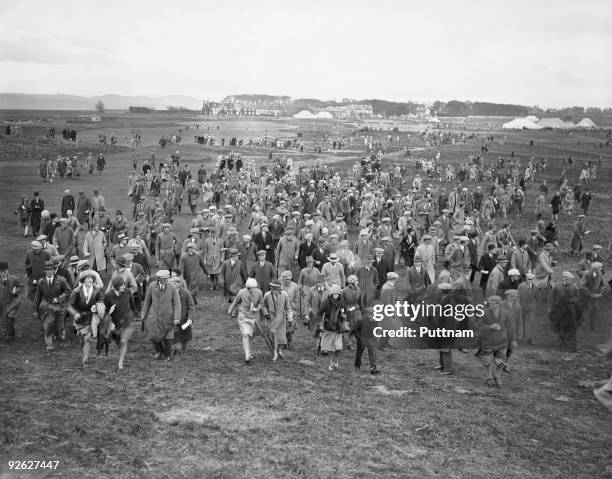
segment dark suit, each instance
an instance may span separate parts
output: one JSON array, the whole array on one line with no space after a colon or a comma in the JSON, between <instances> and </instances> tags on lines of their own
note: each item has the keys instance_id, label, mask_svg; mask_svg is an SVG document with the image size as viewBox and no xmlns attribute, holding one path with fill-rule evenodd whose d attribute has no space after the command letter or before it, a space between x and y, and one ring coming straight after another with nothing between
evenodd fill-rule
<instances>
[{"instance_id":1,"label":"dark suit","mask_svg":"<svg viewBox=\"0 0 612 479\"><path fill-rule=\"evenodd\" d=\"M256 279L259 288L264 294L270 290L269 284L273 280L274 276L274 268L273 264L268 261L265 261L263 267L259 261L251 266L251 270L249 272L249 277Z\"/></svg>"},{"instance_id":2,"label":"dark suit","mask_svg":"<svg viewBox=\"0 0 612 479\"><path fill-rule=\"evenodd\" d=\"M298 257L298 265L302 268L306 267L306 256L313 256L313 252L318 248L314 241L311 241L309 245L307 241L305 241L300 244L299 248ZM320 270L320 266L315 264Z\"/></svg>"},{"instance_id":3,"label":"dark suit","mask_svg":"<svg viewBox=\"0 0 612 479\"><path fill-rule=\"evenodd\" d=\"M406 280L408 287L408 291L406 301L415 302L424 298L427 290L427 287L430 283L430 279L426 269L422 267L418 272L415 266L408 268Z\"/></svg>"},{"instance_id":4,"label":"dark suit","mask_svg":"<svg viewBox=\"0 0 612 479\"><path fill-rule=\"evenodd\" d=\"M264 250L266 251L266 260L273 264L274 264L274 254L275 248L274 241L271 234L267 231L264 238L263 232L260 232L255 235L254 239L257 249L257 251Z\"/></svg>"},{"instance_id":5,"label":"dark suit","mask_svg":"<svg viewBox=\"0 0 612 479\"><path fill-rule=\"evenodd\" d=\"M377 269L373 266L368 270L365 265L357 270L356 274L361 292L361 299L360 299L362 308L366 308L373 305L378 287L378 274Z\"/></svg>"},{"instance_id":6,"label":"dark suit","mask_svg":"<svg viewBox=\"0 0 612 479\"><path fill-rule=\"evenodd\" d=\"M477 250L478 246L471 238L467 244L468 252L469 250L471 272L470 279L470 283L473 283L475 276L475 274L478 269L478 254Z\"/></svg>"},{"instance_id":7,"label":"dark suit","mask_svg":"<svg viewBox=\"0 0 612 479\"><path fill-rule=\"evenodd\" d=\"M483 290L487 288L486 287L490 273L496 265L496 255L489 255L489 253L484 253L480 258L477 267L479 271L481 271L480 282L480 286ZM482 271L487 271L489 272L483 275Z\"/></svg>"},{"instance_id":8,"label":"dark suit","mask_svg":"<svg viewBox=\"0 0 612 479\"><path fill-rule=\"evenodd\" d=\"M318 247L312 252L312 256L314 261L314 266L320 271L325 263L328 262L328 258L331 252L325 247L322 253Z\"/></svg>"},{"instance_id":9,"label":"dark suit","mask_svg":"<svg viewBox=\"0 0 612 479\"><path fill-rule=\"evenodd\" d=\"M377 298L379 298L381 289L383 285L387 280L387 273L392 271L391 265L383 258L380 259L376 258L372 266L377 270L378 276Z\"/></svg>"},{"instance_id":10,"label":"dark suit","mask_svg":"<svg viewBox=\"0 0 612 479\"><path fill-rule=\"evenodd\" d=\"M224 297L231 300L239 291L244 285L247 278L246 271L243 264L240 260L236 259L233 265L231 263L231 259L223 261L220 272L220 277L223 277L224 286L223 284Z\"/></svg>"},{"instance_id":11,"label":"dark suit","mask_svg":"<svg viewBox=\"0 0 612 479\"><path fill-rule=\"evenodd\" d=\"M46 277L40 279L38 282L34 299L34 305L41 321L46 343L48 348L52 348L53 336L57 336L61 342L65 341L65 328L64 324L65 314L65 303L71 293L71 289L66 279L60 276L54 275L50 286Z\"/></svg>"}]
</instances>

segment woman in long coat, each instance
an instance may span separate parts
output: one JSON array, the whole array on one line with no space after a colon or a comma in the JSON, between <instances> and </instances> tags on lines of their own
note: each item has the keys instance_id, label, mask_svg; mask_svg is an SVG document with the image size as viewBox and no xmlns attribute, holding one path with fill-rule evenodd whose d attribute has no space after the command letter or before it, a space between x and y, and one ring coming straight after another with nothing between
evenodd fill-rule
<instances>
[{"instance_id":1,"label":"woman in long coat","mask_svg":"<svg viewBox=\"0 0 612 479\"><path fill-rule=\"evenodd\" d=\"M263 293L258 287L257 281L253 278L249 278L246 282L246 286L239 291L228 311L228 315L232 316L237 308L238 314L237 320L242 338L243 348L245 356L245 363L250 365L250 360L253 359L252 350L252 343L254 327L256 322L260 317L264 299ZM267 334L263 330L261 334Z\"/></svg>"},{"instance_id":2,"label":"woman in long coat","mask_svg":"<svg viewBox=\"0 0 612 479\"><path fill-rule=\"evenodd\" d=\"M333 285L330 289L330 293L321 306L319 313L320 321L319 328L323 330L321 338L321 351L327 352L330 361L329 370L332 371L338 368L338 356L342 348L342 325L346 319L346 305L342 296L341 288L337 285Z\"/></svg>"},{"instance_id":3,"label":"woman in long coat","mask_svg":"<svg viewBox=\"0 0 612 479\"><path fill-rule=\"evenodd\" d=\"M206 266L206 270L212 282L211 290L217 289L219 284L218 279L218 274L220 273L222 262L222 258L221 249L223 244L222 240L217 237L217 233L215 228L211 228L210 231L211 236L205 240L202 254Z\"/></svg>"},{"instance_id":4,"label":"woman in long coat","mask_svg":"<svg viewBox=\"0 0 612 479\"><path fill-rule=\"evenodd\" d=\"M89 261L90 267L100 273L107 271L106 270L106 256L105 254L107 243L104 233L99 230L99 223L91 223L91 230L86 234L83 246L83 256Z\"/></svg>"},{"instance_id":5,"label":"woman in long coat","mask_svg":"<svg viewBox=\"0 0 612 479\"><path fill-rule=\"evenodd\" d=\"M284 356L279 346L286 345L287 323L293 321L293 312L287 292L282 291L280 282L274 280L270 285L271 290L264 295L263 303L263 313L268 325L268 330L272 333L274 341L274 351L273 362L275 363L280 355L281 359Z\"/></svg>"}]
</instances>

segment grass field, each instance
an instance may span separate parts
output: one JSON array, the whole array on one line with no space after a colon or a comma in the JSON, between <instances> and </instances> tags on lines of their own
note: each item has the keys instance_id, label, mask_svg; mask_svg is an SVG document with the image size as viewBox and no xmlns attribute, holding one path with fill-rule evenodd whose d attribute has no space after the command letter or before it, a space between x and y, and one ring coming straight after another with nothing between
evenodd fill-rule
<instances>
[{"instance_id":1,"label":"grass field","mask_svg":"<svg viewBox=\"0 0 612 479\"><path fill-rule=\"evenodd\" d=\"M610 376L610 366L593 353L593 345L603 341L611 326L609 310L597 333L579 330L579 353L565 354L556 348L543 313L539 318L536 346L522 346L501 390L484 386L485 371L471 354L455 353L456 376L440 377L432 368L437 362L437 352L394 349L380 353L378 377L352 370L353 352L342 352L339 371L328 373L325 358L313 359L311 335L302 328L285 360L274 366L262 341L256 342L254 365L244 366L238 326L225 315L226 305L203 284L194 324L194 339L187 354L168 363L154 362L152 347L138 331L130 344L125 371L116 370L117 351L113 344L110 357L95 358L89 369L81 369L79 346L73 335L65 349L46 353L30 304L23 305L18 323L18 340L12 344L0 339L0 477L86 477L303 478L386 477L495 478L612 477L610 416L593 398L591 384ZM39 191L47 206L57 211L64 188L102 191L109 210L128 210L127 180L131 150L124 146L106 147L107 168L102 177L85 175L79 183L60 179L52 184L42 184L35 173L41 154L57 155L58 143L31 137L9 138L0 135L0 259L8 259L14 272L23 275L23 260L27 247L12 212L21 195ZM594 198L587 222L593 232L586 245L609 243L612 148L593 150L594 138L587 135L564 136L540 131L536 133L511 133L504 146L491 148L487 159L514 151L522 157L547 156L551 165L543 177L556 184L563 156L602 158L603 167L593 188ZM178 148L194 172L202 161L210 170L219 149L189 144ZM176 130L180 120L148 128L145 121L122 128L142 128L146 146ZM8 460L59 460L56 471L9 471ZM561 267L573 268L575 261L566 254L573 218L560 221L561 251L558 255ZM441 160L457 163L481 148L476 144L443 147ZM327 153L324 160L342 170L360 158ZM98 152L101 146L84 142L78 145L59 142L61 151ZM221 124L221 129L258 131L273 128L256 122L249 126ZM516 238L534 223L531 218L512 219ZM244 155L266 163L269 149L242 149ZM191 216L184 214L177 218L179 236L183 235ZM287 151L280 153L306 162L314 155ZM532 210L537 185L529 185L526 204ZM97 140L97 131L92 125L82 138ZM290 121L277 121L277 129L290 127ZM543 140L541 146L529 147L529 139ZM313 133L300 126L309 142ZM575 167L567 178L578 178ZM103 126L107 135L114 125Z\"/></svg>"}]
</instances>

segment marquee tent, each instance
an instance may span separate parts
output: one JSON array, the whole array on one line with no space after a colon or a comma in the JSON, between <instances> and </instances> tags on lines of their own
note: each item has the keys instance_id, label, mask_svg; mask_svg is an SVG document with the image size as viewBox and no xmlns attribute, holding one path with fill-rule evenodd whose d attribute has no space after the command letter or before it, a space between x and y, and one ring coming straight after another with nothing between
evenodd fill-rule
<instances>
[{"instance_id":1,"label":"marquee tent","mask_svg":"<svg viewBox=\"0 0 612 479\"><path fill-rule=\"evenodd\" d=\"M583 128L595 128L597 127L595 123L589 118L584 118L581 120L576 125L576 127Z\"/></svg>"},{"instance_id":2,"label":"marquee tent","mask_svg":"<svg viewBox=\"0 0 612 479\"><path fill-rule=\"evenodd\" d=\"M564 122L560 119L556 117L554 118L542 118L537 124L542 128L550 128L554 129L559 128L565 128L565 126Z\"/></svg>"},{"instance_id":3,"label":"marquee tent","mask_svg":"<svg viewBox=\"0 0 612 479\"><path fill-rule=\"evenodd\" d=\"M298 113L292 116L295 118L300 119L311 119L316 118L310 111L306 110L303 110Z\"/></svg>"},{"instance_id":4,"label":"marquee tent","mask_svg":"<svg viewBox=\"0 0 612 479\"><path fill-rule=\"evenodd\" d=\"M514 129L518 130L527 129L540 129L541 127L537 124L525 118L517 118L513 120L502 125L503 129Z\"/></svg>"},{"instance_id":5,"label":"marquee tent","mask_svg":"<svg viewBox=\"0 0 612 479\"><path fill-rule=\"evenodd\" d=\"M322 111L322 112L317 113L314 117L318 119L326 119L330 120L334 118L333 117L331 113Z\"/></svg>"},{"instance_id":6,"label":"marquee tent","mask_svg":"<svg viewBox=\"0 0 612 479\"><path fill-rule=\"evenodd\" d=\"M540 120L534 115L530 115L524 118L526 119L535 123L536 123Z\"/></svg>"}]
</instances>

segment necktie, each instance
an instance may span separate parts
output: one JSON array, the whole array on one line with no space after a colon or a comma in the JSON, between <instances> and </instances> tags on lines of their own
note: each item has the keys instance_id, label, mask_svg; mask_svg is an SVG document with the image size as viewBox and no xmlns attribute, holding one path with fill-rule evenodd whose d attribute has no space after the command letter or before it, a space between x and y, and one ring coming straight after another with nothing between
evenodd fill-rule
<instances>
[{"instance_id":1,"label":"necktie","mask_svg":"<svg viewBox=\"0 0 612 479\"><path fill-rule=\"evenodd\" d=\"M51 287L52 283L52 278L51 280L49 277L48 282L49 287Z\"/></svg>"}]
</instances>

